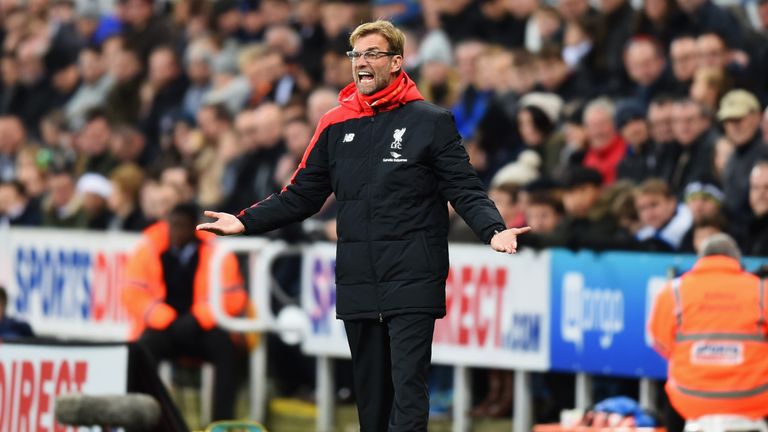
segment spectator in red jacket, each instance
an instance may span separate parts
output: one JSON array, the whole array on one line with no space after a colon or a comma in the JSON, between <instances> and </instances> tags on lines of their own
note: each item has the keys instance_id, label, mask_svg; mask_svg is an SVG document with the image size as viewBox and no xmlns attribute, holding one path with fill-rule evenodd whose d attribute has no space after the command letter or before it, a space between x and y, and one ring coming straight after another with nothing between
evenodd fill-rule
<instances>
[{"instance_id":1,"label":"spectator in red jacket","mask_svg":"<svg viewBox=\"0 0 768 432\"><path fill-rule=\"evenodd\" d=\"M584 110L584 124L589 144L589 148L583 162L584 166L597 170L602 176L604 185L609 185L615 181L617 176L617 168L626 153L626 144L623 138L618 134L614 120L615 112L614 104L606 98L599 98L590 102Z\"/></svg>"}]
</instances>

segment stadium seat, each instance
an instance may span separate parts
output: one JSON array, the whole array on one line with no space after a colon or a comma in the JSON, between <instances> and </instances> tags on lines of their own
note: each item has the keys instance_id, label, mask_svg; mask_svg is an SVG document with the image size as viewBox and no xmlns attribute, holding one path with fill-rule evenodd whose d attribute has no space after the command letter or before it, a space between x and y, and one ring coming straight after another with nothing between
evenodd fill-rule
<instances>
[{"instance_id":1,"label":"stadium seat","mask_svg":"<svg viewBox=\"0 0 768 432\"><path fill-rule=\"evenodd\" d=\"M210 424L205 430L205 432L267 432L267 429L262 425L258 423L250 421L218 421Z\"/></svg>"}]
</instances>

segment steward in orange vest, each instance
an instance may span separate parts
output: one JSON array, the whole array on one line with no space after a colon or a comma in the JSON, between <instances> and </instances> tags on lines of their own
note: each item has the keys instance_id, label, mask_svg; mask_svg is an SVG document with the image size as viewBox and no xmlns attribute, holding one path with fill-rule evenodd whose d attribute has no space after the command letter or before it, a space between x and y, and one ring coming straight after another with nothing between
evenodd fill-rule
<instances>
[{"instance_id":1,"label":"steward in orange vest","mask_svg":"<svg viewBox=\"0 0 768 432\"><path fill-rule=\"evenodd\" d=\"M184 357L200 358L213 364L215 370L213 420L232 419L238 380L237 370L239 350L229 333L217 326L208 300L209 288L209 270L215 236L194 229L200 212L194 204L180 204L171 211L168 221L156 223L145 230L137 249L128 261L122 294L124 302L133 322L131 340L137 339L152 354L154 361ZM229 315L238 315L246 309L247 297L235 255L227 254L222 265L222 305Z\"/></svg>"},{"instance_id":2,"label":"steward in orange vest","mask_svg":"<svg viewBox=\"0 0 768 432\"><path fill-rule=\"evenodd\" d=\"M666 388L672 406L686 419L695 419L706 415L719 414L739 415L755 419L768 416L768 330L766 326L767 307L764 282L741 268L739 250L732 238L724 234L718 234L709 238L703 245L700 258L692 269L665 287L656 297L648 325L655 349L668 361L668 377Z\"/></svg>"},{"instance_id":3,"label":"steward in orange vest","mask_svg":"<svg viewBox=\"0 0 768 432\"><path fill-rule=\"evenodd\" d=\"M129 259L126 268L122 293L124 303L132 319L131 340L136 340L147 327L163 331L179 314L167 301L167 289L161 256L169 249L170 230L168 222L163 221L152 225L145 230L138 248ZM191 312L201 327L207 330L215 327L215 320L208 301L209 281L209 263L212 252L212 245L215 235L201 231L194 231L198 243L198 264L194 276ZM222 304L228 315L237 316L244 311L247 300L247 294L243 287L243 281L236 258L232 253L224 258L222 272L222 283L223 287Z\"/></svg>"}]
</instances>

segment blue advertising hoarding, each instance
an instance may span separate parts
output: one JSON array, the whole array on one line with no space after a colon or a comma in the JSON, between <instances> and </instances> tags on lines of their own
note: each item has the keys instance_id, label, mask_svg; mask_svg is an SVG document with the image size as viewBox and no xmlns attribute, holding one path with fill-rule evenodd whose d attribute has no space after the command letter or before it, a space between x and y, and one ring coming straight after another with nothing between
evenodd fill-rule
<instances>
[{"instance_id":1,"label":"blue advertising hoarding","mask_svg":"<svg viewBox=\"0 0 768 432\"><path fill-rule=\"evenodd\" d=\"M552 289L552 324L551 367L556 370L585 372L593 374L665 378L666 374L666 363L651 347L646 332L646 323L655 293L659 291L672 274L689 269L695 261L695 256L614 252L598 254L587 252L574 253L566 250L557 250L552 253L551 273Z\"/></svg>"},{"instance_id":2,"label":"blue advertising hoarding","mask_svg":"<svg viewBox=\"0 0 768 432\"><path fill-rule=\"evenodd\" d=\"M646 326L655 295L671 277L680 275L690 269L696 261L695 255L685 255L620 252L596 253L584 251L578 253L558 249L552 251L551 272L551 369L556 370L618 376L666 378L666 362L652 349ZM755 258L744 258L743 263L747 270L754 271L765 261Z\"/></svg>"}]
</instances>

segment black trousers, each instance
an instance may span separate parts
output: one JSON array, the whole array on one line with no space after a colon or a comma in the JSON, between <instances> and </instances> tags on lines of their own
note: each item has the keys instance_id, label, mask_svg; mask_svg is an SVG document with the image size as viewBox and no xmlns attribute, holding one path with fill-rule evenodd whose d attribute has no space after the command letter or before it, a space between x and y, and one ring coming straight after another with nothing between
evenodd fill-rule
<instances>
[{"instance_id":1,"label":"black trousers","mask_svg":"<svg viewBox=\"0 0 768 432\"><path fill-rule=\"evenodd\" d=\"M203 359L213 364L215 370L214 375L213 405L212 420L225 420L234 418L234 409L237 387L237 366L238 350L228 333L217 327L207 331L202 329L192 315L183 315L164 330L145 329L139 340L148 350L156 364L163 360L175 359L182 356L186 356Z\"/></svg>"},{"instance_id":2,"label":"black trousers","mask_svg":"<svg viewBox=\"0 0 768 432\"><path fill-rule=\"evenodd\" d=\"M429 396L427 378L430 363L435 317L427 314L407 314L392 317L381 322L377 320L344 321L352 357L353 379L361 432L426 432L429 413Z\"/></svg>"}]
</instances>

